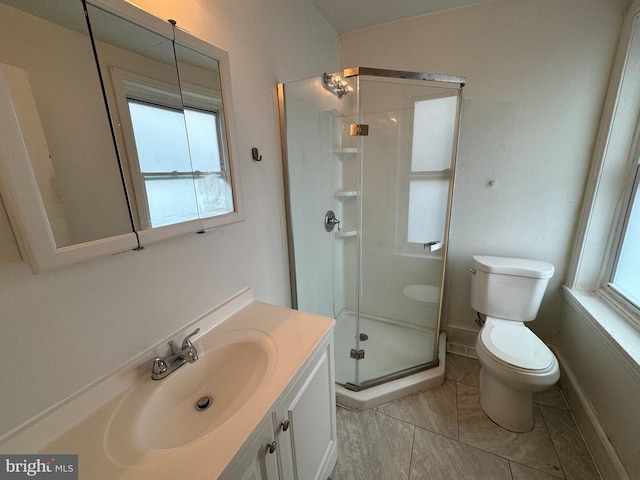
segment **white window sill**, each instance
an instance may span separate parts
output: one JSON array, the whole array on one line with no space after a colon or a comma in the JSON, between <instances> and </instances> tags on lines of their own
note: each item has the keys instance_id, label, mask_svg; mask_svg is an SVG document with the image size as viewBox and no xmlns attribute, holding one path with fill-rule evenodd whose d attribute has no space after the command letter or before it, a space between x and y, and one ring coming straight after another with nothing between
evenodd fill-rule
<instances>
[{"instance_id":1,"label":"white window sill","mask_svg":"<svg viewBox=\"0 0 640 480\"><path fill-rule=\"evenodd\" d=\"M571 289L565 286L563 290L564 297L568 303L576 309L585 319L589 321L591 326L601 339L609 346L636 378L640 381L640 330L630 323L605 300L593 292Z\"/></svg>"}]
</instances>

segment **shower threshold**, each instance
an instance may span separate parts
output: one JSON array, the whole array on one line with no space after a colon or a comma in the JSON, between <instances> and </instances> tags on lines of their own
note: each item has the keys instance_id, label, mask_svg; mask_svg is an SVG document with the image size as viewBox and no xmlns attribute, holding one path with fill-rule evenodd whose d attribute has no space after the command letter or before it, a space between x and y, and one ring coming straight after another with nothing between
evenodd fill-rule
<instances>
[{"instance_id":1,"label":"shower threshold","mask_svg":"<svg viewBox=\"0 0 640 480\"><path fill-rule=\"evenodd\" d=\"M435 368L439 365L439 361L437 358L436 361L426 364L416 366L405 370L364 382L358 385L349 382L342 385L347 389L354 391L360 391L398 379L406 377L429 369Z\"/></svg>"},{"instance_id":2,"label":"shower threshold","mask_svg":"<svg viewBox=\"0 0 640 480\"><path fill-rule=\"evenodd\" d=\"M426 390L440 386L444 383L445 375L446 333L440 332L438 347L439 364L437 366L408 375L357 391L348 388L340 384L336 384L336 399L337 405L357 410L365 410L377 407L395 400Z\"/></svg>"}]
</instances>

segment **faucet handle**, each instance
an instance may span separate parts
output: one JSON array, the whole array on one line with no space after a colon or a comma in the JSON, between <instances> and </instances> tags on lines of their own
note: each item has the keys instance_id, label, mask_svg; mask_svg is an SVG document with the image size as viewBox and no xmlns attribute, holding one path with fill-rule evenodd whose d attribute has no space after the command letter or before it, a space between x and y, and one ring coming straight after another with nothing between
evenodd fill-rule
<instances>
[{"instance_id":1,"label":"faucet handle","mask_svg":"<svg viewBox=\"0 0 640 480\"><path fill-rule=\"evenodd\" d=\"M156 376L161 375L167 371L168 367L166 363L163 358L158 357L149 360L138 366L139 369L143 369L148 368L151 364L152 368L152 379Z\"/></svg>"},{"instance_id":2,"label":"faucet handle","mask_svg":"<svg viewBox=\"0 0 640 480\"><path fill-rule=\"evenodd\" d=\"M167 364L164 360L160 358L156 358L153 362L152 369L152 375L160 375L166 372L168 368Z\"/></svg>"},{"instance_id":3,"label":"faucet handle","mask_svg":"<svg viewBox=\"0 0 640 480\"><path fill-rule=\"evenodd\" d=\"M200 328L197 328L196 330L189 334L185 337L182 343L182 350L188 349L193 347L193 345L190 340L193 336L200 332Z\"/></svg>"}]
</instances>

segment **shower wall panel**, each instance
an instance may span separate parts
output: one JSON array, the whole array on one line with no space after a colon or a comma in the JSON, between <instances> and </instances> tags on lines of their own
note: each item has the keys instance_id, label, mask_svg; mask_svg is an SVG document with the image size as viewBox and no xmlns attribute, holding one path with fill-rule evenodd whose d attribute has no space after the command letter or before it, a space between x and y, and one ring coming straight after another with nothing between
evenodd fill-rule
<instances>
[{"instance_id":1,"label":"shower wall panel","mask_svg":"<svg viewBox=\"0 0 640 480\"><path fill-rule=\"evenodd\" d=\"M290 236L292 234L295 263L295 283L298 309L330 317L334 316L333 281L334 276L333 239L328 233L322 234L325 212L333 205L333 173L330 118L328 114L336 105L337 99L321 88L319 78L290 83L286 85L288 180Z\"/></svg>"}]
</instances>

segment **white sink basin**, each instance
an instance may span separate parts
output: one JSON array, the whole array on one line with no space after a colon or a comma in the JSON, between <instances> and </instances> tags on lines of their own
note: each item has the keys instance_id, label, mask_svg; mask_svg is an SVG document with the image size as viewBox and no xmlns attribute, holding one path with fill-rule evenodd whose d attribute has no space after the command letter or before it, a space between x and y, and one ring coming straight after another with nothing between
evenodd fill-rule
<instances>
[{"instance_id":1,"label":"white sink basin","mask_svg":"<svg viewBox=\"0 0 640 480\"><path fill-rule=\"evenodd\" d=\"M199 350L199 358L195 363L184 365L162 380L154 381L149 378L126 394L110 420L106 435L106 445L109 455L120 463L128 464L146 452L152 450L177 448L199 439L212 432L239 411L269 377L275 360L275 348L269 336L261 332L244 330L225 333L217 337L214 332L208 346L205 338L203 347L195 342Z\"/></svg>"}]
</instances>

